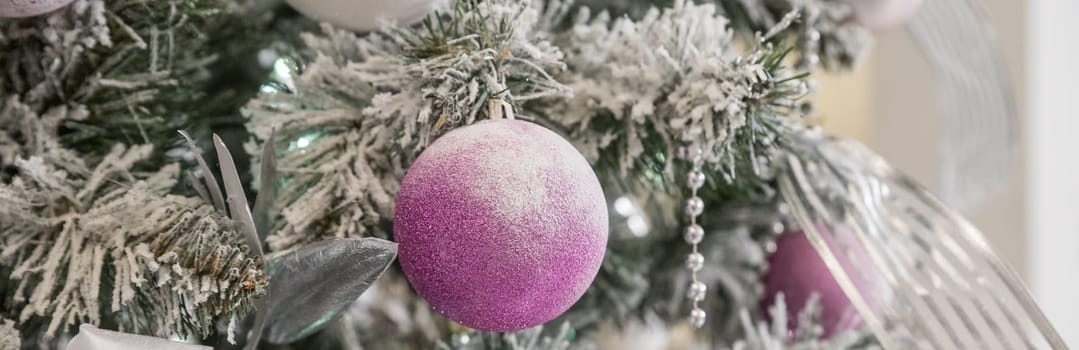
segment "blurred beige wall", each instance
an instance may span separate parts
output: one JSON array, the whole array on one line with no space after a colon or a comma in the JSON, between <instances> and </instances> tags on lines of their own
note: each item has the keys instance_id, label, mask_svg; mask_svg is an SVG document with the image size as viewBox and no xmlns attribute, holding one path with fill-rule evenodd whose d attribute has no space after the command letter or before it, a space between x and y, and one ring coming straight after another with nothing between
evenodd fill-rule
<instances>
[{"instance_id":1,"label":"blurred beige wall","mask_svg":"<svg viewBox=\"0 0 1079 350\"><path fill-rule=\"evenodd\" d=\"M875 61L871 55L853 71L839 74L814 73L813 77L817 80L818 91L812 98L816 109L815 118L829 133L855 139L868 144L872 144L873 126L874 96Z\"/></svg>"}]
</instances>

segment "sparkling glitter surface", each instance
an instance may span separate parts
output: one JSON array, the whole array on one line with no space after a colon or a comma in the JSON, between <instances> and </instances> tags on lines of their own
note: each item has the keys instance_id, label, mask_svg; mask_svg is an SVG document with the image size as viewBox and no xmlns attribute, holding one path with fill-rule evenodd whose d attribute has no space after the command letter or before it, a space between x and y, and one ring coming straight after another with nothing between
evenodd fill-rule
<instances>
[{"instance_id":1,"label":"sparkling glitter surface","mask_svg":"<svg viewBox=\"0 0 1079 350\"><path fill-rule=\"evenodd\" d=\"M406 275L418 293L443 315L466 326L486 331L512 331L539 325L560 315L581 297L596 275L604 254L608 229L607 208L600 184L588 163L567 141L551 131L530 122L511 120L490 120L459 129L442 136L423 153L407 172L398 195L394 226L394 237L399 245L399 259Z\"/></svg>"},{"instance_id":2,"label":"sparkling glitter surface","mask_svg":"<svg viewBox=\"0 0 1079 350\"><path fill-rule=\"evenodd\" d=\"M69 4L74 0L0 0L0 17L5 18L17 18L34 16L44 14L55 10Z\"/></svg>"}]
</instances>

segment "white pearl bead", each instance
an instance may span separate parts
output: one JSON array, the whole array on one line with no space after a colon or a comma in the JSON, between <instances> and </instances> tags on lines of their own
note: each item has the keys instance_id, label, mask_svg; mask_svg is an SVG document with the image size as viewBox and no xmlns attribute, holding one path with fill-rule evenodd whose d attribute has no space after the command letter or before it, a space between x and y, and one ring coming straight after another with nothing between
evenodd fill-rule
<instances>
[{"instance_id":1,"label":"white pearl bead","mask_svg":"<svg viewBox=\"0 0 1079 350\"><path fill-rule=\"evenodd\" d=\"M697 244L701 242L703 238L704 234L704 230L700 225L696 224L691 224L684 229L684 238L687 243L692 244Z\"/></svg>"},{"instance_id":2,"label":"white pearl bead","mask_svg":"<svg viewBox=\"0 0 1079 350\"><path fill-rule=\"evenodd\" d=\"M696 308L691 311L689 318L689 322L692 326L696 328L700 328L704 325L706 318L706 312L698 308Z\"/></svg>"},{"instance_id":3,"label":"white pearl bead","mask_svg":"<svg viewBox=\"0 0 1079 350\"><path fill-rule=\"evenodd\" d=\"M698 253L693 253L688 256L686 263L687 268L692 271L698 271L702 269L705 260L702 254Z\"/></svg>"},{"instance_id":4,"label":"white pearl bead","mask_svg":"<svg viewBox=\"0 0 1079 350\"><path fill-rule=\"evenodd\" d=\"M687 200L686 205L686 213L691 216L699 216L703 211L704 207L704 203L702 199L695 196Z\"/></svg>"},{"instance_id":5,"label":"white pearl bead","mask_svg":"<svg viewBox=\"0 0 1079 350\"><path fill-rule=\"evenodd\" d=\"M690 189L699 189L704 185L706 181L706 177L704 173L700 170L696 169L692 171L687 175L687 184Z\"/></svg>"},{"instance_id":6,"label":"white pearl bead","mask_svg":"<svg viewBox=\"0 0 1079 350\"><path fill-rule=\"evenodd\" d=\"M692 300L697 301L703 300L707 292L707 287L703 282L697 281L691 284L687 292L687 297Z\"/></svg>"}]
</instances>

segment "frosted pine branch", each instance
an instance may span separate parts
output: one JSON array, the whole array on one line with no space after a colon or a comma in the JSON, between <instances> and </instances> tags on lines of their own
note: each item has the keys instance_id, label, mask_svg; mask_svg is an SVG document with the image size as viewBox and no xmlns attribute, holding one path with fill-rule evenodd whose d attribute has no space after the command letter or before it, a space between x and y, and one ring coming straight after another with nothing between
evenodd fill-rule
<instances>
[{"instance_id":1,"label":"frosted pine branch","mask_svg":"<svg viewBox=\"0 0 1079 350\"><path fill-rule=\"evenodd\" d=\"M430 18L425 24L409 28L394 27L363 37L324 26L323 33L303 36L314 57L301 73L291 75L248 105L249 130L260 140L276 126L283 142L277 146L283 178L277 223L268 242L276 250L328 236L386 235L378 225L392 215L392 202L401 176L416 153L442 131L489 116L536 110L538 122L562 128L589 159L611 161L623 175L631 169L671 175L676 150L685 145L702 144L713 164L730 180L742 174L758 175L760 164L785 128L798 127L792 111L805 90L799 75L787 72L781 64L786 52L767 45L743 55L733 50L726 20L711 6L678 2L673 9L652 11L640 21L592 16L584 9L567 31L556 27L568 8L562 3L550 3L545 13L522 2L500 1L475 4L463 1L453 13ZM247 149L254 155L254 142Z\"/></svg>"},{"instance_id":2,"label":"frosted pine branch","mask_svg":"<svg viewBox=\"0 0 1079 350\"><path fill-rule=\"evenodd\" d=\"M48 322L44 329L30 332L48 339L80 323L100 324L106 320L119 324L121 331L160 335L207 335L213 330L214 322L235 312L246 312L253 297L261 294L266 284L260 261L248 258L247 248L229 220L198 199L165 194L175 185L179 168L173 165L148 174L134 172L135 165L150 155L153 149L149 146L125 147L117 145L90 171L70 171L82 166L57 167L45 158L35 157L17 161L18 173L9 184L0 184L0 232L4 232L0 263L11 267L11 278L17 282L13 304L20 323L40 318Z\"/></svg>"},{"instance_id":3,"label":"frosted pine branch","mask_svg":"<svg viewBox=\"0 0 1079 350\"><path fill-rule=\"evenodd\" d=\"M568 89L551 79L552 72L562 69L561 52L544 39L551 21L536 9L515 1L460 2L452 13L433 14L424 25L413 27L390 27L363 37L324 26L321 33L304 34L304 42L315 58L299 73L278 84L286 90L268 90L247 106L248 128L260 141L276 126L280 142L278 163L283 181L277 206L281 214L268 241L274 250L328 237L341 237L371 235L387 236L379 224L392 217L393 200L407 164L437 135L453 128L486 118L510 117L519 112L518 104L542 97L567 95ZM248 151L254 154L257 146L249 143Z\"/></svg>"},{"instance_id":4,"label":"frosted pine branch","mask_svg":"<svg viewBox=\"0 0 1079 350\"><path fill-rule=\"evenodd\" d=\"M853 19L853 12L850 6L841 1L823 0L712 0L721 7L725 15L732 20L733 27L748 41L755 40L758 33L763 34L783 21L785 17L793 11L799 12L799 17L793 25L777 34L774 40L793 42L801 64L810 65L822 64L826 69L837 70L849 69L857 65L869 50L872 44L872 36L869 30L858 25Z\"/></svg>"},{"instance_id":5,"label":"frosted pine branch","mask_svg":"<svg viewBox=\"0 0 1079 350\"><path fill-rule=\"evenodd\" d=\"M76 117L62 119L65 130L64 136L56 138L67 147L77 147L86 156L100 156L109 151L113 143L148 143L168 136L187 122L201 97L201 85L209 81L208 67L216 58L209 50L209 36L202 30L212 22L222 20L223 3L213 0L114 1L98 0L77 0L71 5L44 16L0 21L0 93L0 110L18 109L43 116L64 108L80 111ZM16 132L18 125L0 125L0 163L9 164L14 160L6 156L17 153L27 156L34 154L33 137Z\"/></svg>"},{"instance_id":6,"label":"frosted pine branch","mask_svg":"<svg viewBox=\"0 0 1079 350\"><path fill-rule=\"evenodd\" d=\"M84 172L89 171L77 165L81 163L79 156L73 151L63 148L58 137L60 129L64 122L73 121L81 121L87 118L88 112L84 107L79 105L71 106L63 105L50 108L40 115L30 106L24 103L16 96L10 96L0 100L0 166L11 165L19 158L28 155L34 155L52 160L56 164L67 167L69 171ZM0 174L0 183L7 179L8 174Z\"/></svg>"},{"instance_id":7,"label":"frosted pine branch","mask_svg":"<svg viewBox=\"0 0 1079 350\"><path fill-rule=\"evenodd\" d=\"M731 22L731 30L742 43L755 44L758 38L780 25L792 13L798 13L792 24L771 36L772 42L781 42L795 47L794 57L805 67L819 64L830 70L845 70L856 66L871 48L873 40L871 32L853 20L853 12L849 6L841 1L829 0L705 0L697 3L716 5L720 14ZM653 7L669 7L678 0L580 0L583 5L607 10L619 16L626 13L632 18L639 18Z\"/></svg>"},{"instance_id":8,"label":"frosted pine branch","mask_svg":"<svg viewBox=\"0 0 1079 350\"><path fill-rule=\"evenodd\" d=\"M17 329L14 328L14 322L7 319L0 318L0 349L19 349L21 344L20 334Z\"/></svg>"},{"instance_id":9,"label":"frosted pine branch","mask_svg":"<svg viewBox=\"0 0 1079 350\"><path fill-rule=\"evenodd\" d=\"M216 319L247 308L251 297L260 294L265 283L259 262L248 258L229 220L198 200L167 194L174 189L178 166L167 164L147 146L124 146L172 139L174 130L184 126L195 113L215 56L209 52L208 26L224 20L226 2L212 0L115 1L79 0L48 15L0 21L0 164L4 171L0 176L0 263L14 282L2 286L16 299L1 311L16 318L25 334L50 339L79 322L119 324L126 331L176 335L208 334Z\"/></svg>"},{"instance_id":10,"label":"frosted pine branch","mask_svg":"<svg viewBox=\"0 0 1079 350\"><path fill-rule=\"evenodd\" d=\"M716 15L712 5L699 6L680 2L677 7L664 11L653 9L638 21L623 17L612 20L605 12L593 17L587 7L578 12L571 30L558 36L557 42L567 53L568 71L560 78L575 91L574 98L562 104L554 104L546 114L553 120L569 129L573 140L589 159L597 161L601 158L617 162L617 169L624 174L631 169L640 170L656 167L651 158L642 158L647 148L649 155L657 152L672 156L680 134L667 119L673 117L662 110L668 94L685 75L700 64L722 65L723 57L735 55L730 50L731 33L726 30L727 20ZM667 161L658 160L660 170L670 171ZM609 149L610 154L600 154Z\"/></svg>"},{"instance_id":11,"label":"frosted pine branch","mask_svg":"<svg viewBox=\"0 0 1079 350\"><path fill-rule=\"evenodd\" d=\"M788 330L787 307L781 295L770 309L766 310L771 316L771 322L756 322L752 321L747 310L741 310L740 315L744 332L744 338L734 342L730 349L735 350L819 350L842 349L881 349L866 330L848 330L839 332L826 339L819 339L822 331L817 322L820 310L819 300L816 295L812 295L798 315L799 320L797 329L792 331Z\"/></svg>"},{"instance_id":12,"label":"frosted pine branch","mask_svg":"<svg viewBox=\"0 0 1079 350\"><path fill-rule=\"evenodd\" d=\"M801 76L787 70L782 62L788 51L766 45L741 53L734 49L727 19L717 13L713 5L699 5L679 0L669 9L648 11L639 21L623 17L612 20L604 13L591 17L586 7L579 12L571 29L556 36L555 44L566 52L568 70L556 77L574 90L574 98L548 105L544 112L547 117L566 128L575 144L599 166L616 169L624 177L632 171L668 177L674 173L673 162L680 148L690 146L703 148L706 159L730 182L741 175L762 176L761 162L785 129L798 128L796 102L807 92Z\"/></svg>"},{"instance_id":13,"label":"frosted pine branch","mask_svg":"<svg viewBox=\"0 0 1079 350\"><path fill-rule=\"evenodd\" d=\"M657 203L664 208L646 211L653 225L651 235L630 239L626 244L612 243L596 282L569 317L586 322L605 319L622 319L649 310L666 319L678 319L687 309L684 286L689 282L684 260L688 247L678 234L678 224L665 223L663 218L679 218L677 194L666 193L668 189L681 187L680 149L700 147L710 168L711 183L706 193L707 207L733 204L770 207L774 199L767 187L774 165L769 158L788 132L805 127L800 119L800 99L808 93L803 74L786 67L790 48L761 42L742 49L735 42L736 32L729 30L729 22L713 5L676 1L671 8L650 10L635 20L629 17L611 18L604 12L594 16L583 7L567 30L554 33L553 42L566 53L567 70L555 77L574 90L574 98L537 102L544 121L558 126L591 159L602 178L614 180L629 198L649 197L645 203ZM707 305L710 333L721 339L737 330L736 305L754 305L760 296L752 288L760 278L759 266L764 263L767 234L759 227L712 214L710 240L700 247L711 267L702 272L701 279L723 299ZM768 32L783 33L786 22Z\"/></svg>"}]
</instances>

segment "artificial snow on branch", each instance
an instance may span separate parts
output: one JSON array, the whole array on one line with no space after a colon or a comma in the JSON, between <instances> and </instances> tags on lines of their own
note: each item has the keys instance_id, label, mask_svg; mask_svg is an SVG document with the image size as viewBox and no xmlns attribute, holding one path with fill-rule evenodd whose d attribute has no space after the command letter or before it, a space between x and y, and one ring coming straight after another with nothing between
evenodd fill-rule
<instances>
[{"instance_id":1,"label":"artificial snow on branch","mask_svg":"<svg viewBox=\"0 0 1079 350\"><path fill-rule=\"evenodd\" d=\"M114 143L150 143L169 136L188 121L202 94L199 86L209 79L208 67L217 59L208 49L209 36L201 30L221 18L222 3L213 0L121 1L79 0L48 15L0 21L0 67L4 68L0 80L0 109L19 109L45 117L66 109L80 112L53 122L64 129L58 140L68 147L75 147L92 161L109 151ZM33 144L36 136L23 134L24 125L0 116L0 155L21 154L31 156L38 146ZM0 163L9 164L14 158L0 157Z\"/></svg>"},{"instance_id":2,"label":"artificial snow on branch","mask_svg":"<svg viewBox=\"0 0 1079 350\"><path fill-rule=\"evenodd\" d=\"M565 96L569 90L551 78L549 71L562 70L562 53L543 38L551 20L524 2L500 1L475 2L463 1L450 13L435 14L416 27L390 27L366 37L324 26L322 32L303 35L305 44L314 57L304 70L277 83L281 90L267 90L244 109L249 119L248 128L258 140L263 140L275 126L279 140L277 161L282 185L275 208L280 214L267 241L275 251L328 237L389 236L381 224L392 217L393 201L406 166L434 137L452 128L486 118L513 117L521 103L547 96ZM253 155L257 145L250 143L248 149Z\"/></svg>"},{"instance_id":3,"label":"artificial snow on branch","mask_svg":"<svg viewBox=\"0 0 1079 350\"><path fill-rule=\"evenodd\" d=\"M820 310L819 299L813 296L797 314L799 319L798 328L793 330L788 329L787 308L781 293L775 304L767 311L771 318L770 322L753 322L747 311L743 309L739 314L745 337L733 343L731 350L799 350L856 349L875 350L881 348L873 342L867 331L845 331L825 339L821 338L822 330L811 321L819 317Z\"/></svg>"},{"instance_id":4,"label":"artificial snow on branch","mask_svg":"<svg viewBox=\"0 0 1079 350\"><path fill-rule=\"evenodd\" d=\"M14 322L8 319L0 318L0 349L20 349L21 341L18 330L14 326Z\"/></svg>"},{"instance_id":5,"label":"artificial snow on branch","mask_svg":"<svg viewBox=\"0 0 1079 350\"><path fill-rule=\"evenodd\" d=\"M785 42L794 47L793 56L801 68L815 68L819 66L828 70L848 70L857 66L872 46L873 39L870 30L859 24L851 1L835 0L706 0L697 2L703 4L714 4L721 16L729 21L729 29L737 39L753 45L759 35L783 27L772 36L775 42ZM640 18L654 8L668 8L680 0L579 0L582 5L611 12L613 18L627 15L631 18ZM791 13L798 13L798 18L790 25L783 25Z\"/></svg>"},{"instance_id":6,"label":"artificial snow on branch","mask_svg":"<svg viewBox=\"0 0 1079 350\"><path fill-rule=\"evenodd\" d=\"M731 182L741 174L762 175L762 160L786 130L798 127L797 101L808 92L801 74L792 73L782 63L789 51L758 42L750 52L742 53L734 49L727 19L718 14L713 5L699 5L679 0L669 9L648 11L639 21L624 17L612 20L605 12L593 17L585 7L577 14L571 29L557 35L555 42L566 54L567 70L557 77L573 90L574 97L547 105L543 115L565 128L579 148L600 166L609 161L623 177L631 171L670 177L679 149L691 145L705 150L705 158Z\"/></svg>"},{"instance_id":7,"label":"artificial snow on branch","mask_svg":"<svg viewBox=\"0 0 1079 350\"><path fill-rule=\"evenodd\" d=\"M819 65L828 70L849 70L856 66L869 51L873 41L871 32L856 22L853 9L847 1L824 0L711 0L721 7L724 15L732 20L732 24L736 31L753 40L755 33L766 33L784 21L786 15L794 11L798 12L800 18L792 25L781 31L775 36L777 40L792 41L797 53L800 66L811 68Z\"/></svg>"},{"instance_id":8,"label":"artificial snow on branch","mask_svg":"<svg viewBox=\"0 0 1079 350\"><path fill-rule=\"evenodd\" d=\"M153 152L150 146L125 147L117 144L95 167L81 171L79 163L61 168L38 156L16 161L17 174L9 184L0 184L0 231L4 232L0 262L12 269L10 277L17 282L13 312L21 323L37 318L48 320L46 329L23 329L26 333L50 338L80 323L101 324L105 319L117 323L122 331L163 335L207 335L213 330L214 322L235 312L245 312L253 298L261 294L266 284L261 261L253 259L231 220L200 199L166 194L175 184L180 169L173 165L148 173L136 171L137 164Z\"/></svg>"},{"instance_id":9,"label":"artificial snow on branch","mask_svg":"<svg viewBox=\"0 0 1079 350\"><path fill-rule=\"evenodd\" d=\"M228 2L207 0L124 1L78 0L51 13L29 18L0 20L0 169L0 229L2 277L0 286L14 298L0 309L2 315L16 320L27 344L45 345L78 323L114 324L126 331L184 336L212 334L216 321L235 312L245 312L252 298L262 293L266 282L259 259L250 257L230 219L199 199L174 195L179 167L162 160L176 129L185 125L197 110L216 55L209 51L210 36L204 31L224 19Z\"/></svg>"}]
</instances>

